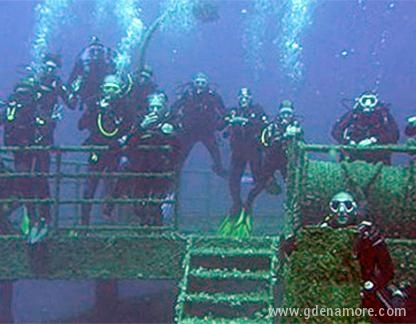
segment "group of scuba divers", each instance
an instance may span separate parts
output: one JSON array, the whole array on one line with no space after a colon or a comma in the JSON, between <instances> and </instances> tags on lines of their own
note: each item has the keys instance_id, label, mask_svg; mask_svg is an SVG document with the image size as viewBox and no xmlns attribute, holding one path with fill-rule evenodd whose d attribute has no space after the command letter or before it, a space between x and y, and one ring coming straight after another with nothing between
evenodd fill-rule
<instances>
[{"instance_id":1,"label":"group of scuba divers","mask_svg":"<svg viewBox=\"0 0 416 324\"><path fill-rule=\"evenodd\" d=\"M182 87L176 101L169 107L167 95L152 80L152 68L145 64L133 73L119 73L116 68L116 52L102 44L96 37L92 37L88 46L81 51L67 83L63 82L57 73L62 64L59 55L45 55L40 73L23 78L16 84L11 95L2 103L1 120L4 130L4 144L8 146L49 146L54 144L54 131L61 116L61 101L69 108L83 110L78 125L79 130L87 130L89 135L83 144L91 146L108 146L109 150L90 153L88 164L90 176L86 178L83 199L93 199L101 174L116 172L179 174L185 161L196 143L203 143L213 160L212 170L218 175L227 179L232 200L230 215L239 216L242 210L250 214L255 198L264 190L277 193L281 190L274 177L274 172L279 171L285 181L287 174L287 149L292 141L303 141L303 131L291 100L283 100L276 115L270 118L254 100L250 88L242 87L238 93L238 106L227 110L220 95L211 86L206 74L198 73ZM325 219L323 226L338 227L357 225L361 238L356 247L362 270L365 300L378 300L393 276L393 265L383 238L368 219L357 222L360 206L348 192L340 192L330 202L331 215ZM399 129L387 106L372 92L364 92L355 101L353 107L337 120L332 129L332 136L340 144L367 147L374 144L396 144L399 138ZM107 186L108 195L114 198L143 198L144 203L136 203L134 209L142 225L163 226L162 203L146 203L147 198L163 200L175 191L177 177L118 177ZM50 198L49 179L45 176L13 178L0 188L0 199L12 197L46 199ZM48 151L14 150L14 168L16 172L48 174L50 170L50 156ZM51 218L48 204L27 203L31 224L28 242L35 242L46 235ZM360 151L343 153L340 159L362 160L372 163L390 164L392 158L387 151ZM229 139L231 154L229 171L223 166L217 137L218 133ZM253 186L244 202L241 197L241 180L248 164L253 177ZM81 224L89 225L92 203L83 203L82 207ZM405 133L412 140L416 135L416 115L409 118ZM103 214L111 217L115 203L107 203L103 209ZM2 214L0 232L8 233L7 221ZM395 294L404 298L405 292L396 289ZM7 172L3 162L2 171Z\"/></svg>"}]
</instances>

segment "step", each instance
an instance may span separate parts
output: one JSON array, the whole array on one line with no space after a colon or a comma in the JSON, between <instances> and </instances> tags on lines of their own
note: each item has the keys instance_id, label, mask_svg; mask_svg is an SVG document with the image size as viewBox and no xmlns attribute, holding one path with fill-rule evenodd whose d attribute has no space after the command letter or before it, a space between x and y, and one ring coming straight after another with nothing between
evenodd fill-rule
<instances>
[{"instance_id":1,"label":"step","mask_svg":"<svg viewBox=\"0 0 416 324\"><path fill-rule=\"evenodd\" d=\"M278 246L278 239L274 237L252 237L244 239L228 238L221 237L217 236L211 237L192 237L193 241L192 248L212 248L235 249L269 249L273 245Z\"/></svg>"},{"instance_id":2,"label":"step","mask_svg":"<svg viewBox=\"0 0 416 324\"><path fill-rule=\"evenodd\" d=\"M256 304L263 303L273 303L273 296L270 296L266 293L253 293L233 294L215 293L211 294L207 293L190 293L185 296L185 300L188 302L192 302L201 303L205 302L210 303L226 303L232 305L240 305L244 303L252 303Z\"/></svg>"},{"instance_id":3,"label":"step","mask_svg":"<svg viewBox=\"0 0 416 324\"><path fill-rule=\"evenodd\" d=\"M270 280L271 276L269 271L243 271L236 269L210 269L202 267L199 267L195 269L191 269L189 274L194 277L204 279L231 279L252 280Z\"/></svg>"},{"instance_id":4,"label":"step","mask_svg":"<svg viewBox=\"0 0 416 324\"><path fill-rule=\"evenodd\" d=\"M236 318L222 318L205 316L201 318L196 316L194 317L187 317L181 320L179 323L184 324L203 324L207 323L224 324L246 324L269 323L273 323L273 320L269 318L270 319L262 318L248 318L244 317Z\"/></svg>"},{"instance_id":5,"label":"step","mask_svg":"<svg viewBox=\"0 0 416 324\"><path fill-rule=\"evenodd\" d=\"M258 249L250 249L228 248L222 248L212 247L208 248L202 247L204 248L193 248L189 251L191 255L196 256L221 256L225 257L234 256L256 256L273 257L276 252L271 249L262 248Z\"/></svg>"}]
</instances>

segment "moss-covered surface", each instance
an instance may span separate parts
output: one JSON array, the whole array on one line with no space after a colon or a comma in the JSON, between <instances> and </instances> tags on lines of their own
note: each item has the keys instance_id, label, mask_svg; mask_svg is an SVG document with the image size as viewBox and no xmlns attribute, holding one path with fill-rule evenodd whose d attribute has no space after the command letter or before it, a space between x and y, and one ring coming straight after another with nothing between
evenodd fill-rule
<instances>
[{"instance_id":1,"label":"moss-covered surface","mask_svg":"<svg viewBox=\"0 0 416 324\"><path fill-rule=\"evenodd\" d=\"M395 283L403 283L407 282L412 284L414 287L416 284L416 240L400 240L390 239L386 241L395 266Z\"/></svg>"},{"instance_id":2,"label":"moss-covered surface","mask_svg":"<svg viewBox=\"0 0 416 324\"><path fill-rule=\"evenodd\" d=\"M290 256L289 261L283 268L284 294L283 307L298 308L302 310L315 308L317 304L319 308L360 308L360 282L359 265L353 257L352 248L354 235L352 231L311 228L301 230L298 234L296 242L296 248ZM327 323L342 320L340 317L314 317L309 320L319 323ZM301 322L305 321L305 316L281 318L283 322ZM364 320L359 318L349 318L349 321Z\"/></svg>"},{"instance_id":3,"label":"moss-covered surface","mask_svg":"<svg viewBox=\"0 0 416 324\"><path fill-rule=\"evenodd\" d=\"M296 248L290 256L288 261L282 268L281 274L284 282L284 292L283 307L294 307L302 309L309 308L332 308L335 312L335 308L360 308L360 280L359 265L352 252L355 235L354 230L336 230L329 228L306 227L299 231L296 241ZM395 277L394 282L398 284L406 282L416 285L416 240L387 239L387 243L395 266ZM311 321L319 323L338 321L344 319L337 317L313 317ZM283 318L283 322L304 321L304 317L300 316L296 318ZM343 318L351 322L361 322L363 318L350 318Z\"/></svg>"},{"instance_id":4,"label":"moss-covered surface","mask_svg":"<svg viewBox=\"0 0 416 324\"><path fill-rule=\"evenodd\" d=\"M182 274L181 263L185 250L185 241L182 236L174 233L140 234L136 235L126 234L124 230L100 233L83 232L74 230L67 233L52 235L45 242L30 248L22 238L15 236L6 236L0 237L0 267L1 279L43 278L78 279L112 278L117 279L137 278L160 279L164 278L179 279Z\"/></svg>"}]
</instances>

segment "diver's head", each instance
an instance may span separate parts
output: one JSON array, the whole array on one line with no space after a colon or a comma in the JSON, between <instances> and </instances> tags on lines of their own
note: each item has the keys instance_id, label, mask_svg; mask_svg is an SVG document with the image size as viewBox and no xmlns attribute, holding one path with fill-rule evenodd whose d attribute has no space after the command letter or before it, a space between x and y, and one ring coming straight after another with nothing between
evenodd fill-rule
<instances>
[{"instance_id":1,"label":"diver's head","mask_svg":"<svg viewBox=\"0 0 416 324\"><path fill-rule=\"evenodd\" d=\"M170 112L170 109L168 105L168 97L165 92L161 91L157 91L149 95L147 99L148 99L148 106L147 108L148 114L156 114L159 118L163 118L168 116Z\"/></svg>"},{"instance_id":2,"label":"diver's head","mask_svg":"<svg viewBox=\"0 0 416 324\"><path fill-rule=\"evenodd\" d=\"M49 54L51 53L44 55L42 62L43 62L43 69L46 74L52 74L56 73L56 70L61 68L62 66L62 62L61 55L57 54Z\"/></svg>"},{"instance_id":3,"label":"diver's head","mask_svg":"<svg viewBox=\"0 0 416 324\"><path fill-rule=\"evenodd\" d=\"M12 100L10 101L14 101L16 100L22 103L28 103L34 100L35 100L36 94L35 84L36 82L35 78L31 77L27 77L22 79L14 86L12 95L11 96Z\"/></svg>"},{"instance_id":4,"label":"diver's head","mask_svg":"<svg viewBox=\"0 0 416 324\"><path fill-rule=\"evenodd\" d=\"M90 46L93 45L100 45L101 43L99 38L95 35L91 36L89 40L89 44Z\"/></svg>"},{"instance_id":5,"label":"diver's head","mask_svg":"<svg viewBox=\"0 0 416 324\"><path fill-rule=\"evenodd\" d=\"M279 119L284 123L290 123L294 118L294 109L293 102L289 100L283 100L279 107Z\"/></svg>"},{"instance_id":6,"label":"diver's head","mask_svg":"<svg viewBox=\"0 0 416 324\"><path fill-rule=\"evenodd\" d=\"M102 92L105 96L113 98L119 95L122 91L123 86L123 82L121 78L117 75L113 74L109 75L107 75L104 79L103 84L102 82L101 88Z\"/></svg>"},{"instance_id":7,"label":"diver's head","mask_svg":"<svg viewBox=\"0 0 416 324\"><path fill-rule=\"evenodd\" d=\"M331 214L333 221L334 219L336 227L344 227L356 224L357 220L357 208L358 210L357 204L351 194L347 192L339 192L333 196L329 204Z\"/></svg>"},{"instance_id":8,"label":"diver's head","mask_svg":"<svg viewBox=\"0 0 416 324\"><path fill-rule=\"evenodd\" d=\"M104 46L101 42L98 37L94 36L91 36L89 44L87 49L88 53L88 58L93 61L98 61L104 58L106 50Z\"/></svg>"},{"instance_id":9,"label":"diver's head","mask_svg":"<svg viewBox=\"0 0 416 324\"><path fill-rule=\"evenodd\" d=\"M149 82L151 79L153 75L153 70L151 66L146 64L140 69L140 71L138 77L139 81L139 84L143 84Z\"/></svg>"},{"instance_id":10,"label":"diver's head","mask_svg":"<svg viewBox=\"0 0 416 324\"><path fill-rule=\"evenodd\" d=\"M208 81L209 83L208 76L204 73L200 72L196 74L195 74L192 79L192 84L197 94L199 94L208 90Z\"/></svg>"},{"instance_id":11,"label":"diver's head","mask_svg":"<svg viewBox=\"0 0 416 324\"><path fill-rule=\"evenodd\" d=\"M240 89L238 93L238 100L240 108L247 108L251 105L252 101L252 95L251 90L246 87L244 87Z\"/></svg>"},{"instance_id":12,"label":"diver's head","mask_svg":"<svg viewBox=\"0 0 416 324\"><path fill-rule=\"evenodd\" d=\"M354 110L358 112L368 113L372 113L378 105L379 104L379 100L377 94L371 91L365 91L357 98L355 100Z\"/></svg>"}]
</instances>

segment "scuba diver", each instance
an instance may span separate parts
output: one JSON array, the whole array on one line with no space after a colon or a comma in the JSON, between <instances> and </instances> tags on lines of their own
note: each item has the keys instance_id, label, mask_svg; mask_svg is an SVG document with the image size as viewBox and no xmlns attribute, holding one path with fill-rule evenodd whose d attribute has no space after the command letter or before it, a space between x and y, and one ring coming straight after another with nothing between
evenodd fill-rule
<instances>
[{"instance_id":1,"label":"scuba diver","mask_svg":"<svg viewBox=\"0 0 416 324\"><path fill-rule=\"evenodd\" d=\"M406 322L415 315L410 313L414 307L411 294L412 290L408 288L404 289L400 289L391 283L394 277L394 265L385 241L375 225L369 218L365 201L361 204L357 202L349 192L339 192L333 196L329 204L330 213L321 224L320 227L341 228L353 228L357 230L358 234L354 246L354 254L358 261L360 266L362 284L361 295L362 306L367 309L370 308L374 309L374 317L369 319L378 322ZM387 316L387 308L403 308L404 306L408 311L405 317L401 317ZM385 309L384 316L380 316L379 309Z\"/></svg>"},{"instance_id":2,"label":"scuba diver","mask_svg":"<svg viewBox=\"0 0 416 324\"><path fill-rule=\"evenodd\" d=\"M84 104L88 108L95 105L94 101L100 92L100 87L106 76L112 74L116 74L116 64L115 66L116 51L104 46L96 36L92 36L89 45L78 54L75 64L68 80L68 84L70 89L71 97L70 99L77 98L80 102L80 109L83 110Z\"/></svg>"},{"instance_id":3,"label":"scuba diver","mask_svg":"<svg viewBox=\"0 0 416 324\"><path fill-rule=\"evenodd\" d=\"M291 142L298 140L302 140L303 136L303 132L298 121L295 116L293 103L289 100L284 100L279 107L279 112L275 119L268 124L263 130L261 136L261 142L264 147L264 159L259 176L254 186L249 193L245 205L246 211L251 212L253 203L255 199L261 192L265 188L276 193L280 193L281 189L274 178L275 171L279 170L284 180L286 180L287 174L287 149Z\"/></svg>"},{"instance_id":4,"label":"scuba diver","mask_svg":"<svg viewBox=\"0 0 416 324\"><path fill-rule=\"evenodd\" d=\"M407 118L407 123L408 123L405 130L405 135L409 137L416 137L416 115L414 116L410 116L412 117Z\"/></svg>"},{"instance_id":5,"label":"scuba diver","mask_svg":"<svg viewBox=\"0 0 416 324\"><path fill-rule=\"evenodd\" d=\"M18 207L13 203L0 203L0 235L9 235L14 233L13 227L8 217L15 207ZM15 179L2 177L0 180L0 199L9 199L13 197L17 197L19 193L15 188ZM13 170L8 167L4 162L2 156L0 156L0 174L13 174Z\"/></svg>"},{"instance_id":6,"label":"scuba diver","mask_svg":"<svg viewBox=\"0 0 416 324\"><path fill-rule=\"evenodd\" d=\"M120 75L108 75L104 79L99 96L95 98L95 106L84 112L78 123L78 130L88 130L90 134L82 145L107 145L111 147L118 147L120 141L128 132L132 126L134 121L134 111L131 106L131 102L129 96L132 86L132 80L130 75L126 75L124 81ZM107 151L91 152L89 157L88 166L88 172L98 173L113 172L117 170L119 164L120 152L115 150L109 150ZM84 199L93 199L100 178L97 174L87 177L83 195ZM90 221L91 203L86 203L82 205L81 225L89 225ZM109 178L105 178L108 179L105 188L108 193L112 194L112 184Z\"/></svg>"},{"instance_id":7,"label":"scuba diver","mask_svg":"<svg viewBox=\"0 0 416 324\"><path fill-rule=\"evenodd\" d=\"M132 90L131 99L135 106L136 107L137 115L142 115L146 114L147 110L148 102L148 96L153 93L157 90L158 86L152 79L153 75L153 71L150 65L145 65L133 75L133 86Z\"/></svg>"},{"instance_id":8,"label":"scuba diver","mask_svg":"<svg viewBox=\"0 0 416 324\"><path fill-rule=\"evenodd\" d=\"M41 72L35 79L36 89L36 103L33 113L35 134L32 145L46 146L50 146L54 144L54 133L58 121L62 119L62 107L59 102L60 99L69 109L74 109L73 103L70 102L68 90L57 73L62 64L60 55L46 54L43 59ZM50 155L48 151L36 151L30 153L32 157L31 166L31 172L50 173ZM49 204L42 204L39 206L40 222L45 227L39 230L36 225L32 228L31 233L32 241L36 239L40 239L37 231L42 231L43 235L46 235L48 226L51 220ZM50 191L48 177L44 176L40 176L35 179L36 185L36 197L43 199L50 199Z\"/></svg>"},{"instance_id":9,"label":"scuba diver","mask_svg":"<svg viewBox=\"0 0 416 324\"><path fill-rule=\"evenodd\" d=\"M41 96L39 92L39 86L35 77L27 77L18 82L8 99L6 109L3 120L4 128L4 143L8 146L15 146L24 147L32 145L38 145L37 140L39 137L39 117L37 113L38 101ZM28 213L28 217L25 213L24 218L29 217L29 227L24 230L24 234L28 235L28 243L33 244L45 237L48 231L48 225L50 221L49 206L42 204L39 208L33 203L25 203ZM12 187L14 192L18 194L19 198L28 199L45 199L49 198L49 187L46 177L20 177L15 179ZM17 173L28 173L39 172L39 158L43 152L38 152L22 150L13 152L14 158L14 168Z\"/></svg>"},{"instance_id":10,"label":"scuba diver","mask_svg":"<svg viewBox=\"0 0 416 324\"><path fill-rule=\"evenodd\" d=\"M344 114L341 118L336 121L331 133L333 137L339 144L346 145L356 145L360 147L369 147L374 144L380 145L397 143L399 138L399 132L397 124L386 105L380 101L377 95L372 92L366 91L359 96L356 100L352 110ZM362 151L348 152L342 153L341 160L348 159L348 161L363 160L370 163L374 163L381 162L387 165L391 165L391 153L379 151L368 152Z\"/></svg>"},{"instance_id":11,"label":"scuba diver","mask_svg":"<svg viewBox=\"0 0 416 324\"><path fill-rule=\"evenodd\" d=\"M231 215L235 215L240 212L242 207L241 194L241 179L248 163L255 183L259 180L261 168L263 149L260 140L262 130L267 124L267 117L260 105L253 103L252 94L248 88L241 88L238 93L239 107L231 109L230 113L224 118L225 122L229 125L226 135L230 134L231 160L229 183L229 188L232 200Z\"/></svg>"},{"instance_id":12,"label":"scuba diver","mask_svg":"<svg viewBox=\"0 0 416 324\"><path fill-rule=\"evenodd\" d=\"M227 174L222 163L220 151L215 133L225 127L223 119L225 115L225 108L221 96L209 86L208 77L203 73L197 73L193 78L191 83L186 85L178 100L172 105L172 111L182 128L181 140L182 146L182 158L181 165L183 165L192 149L198 142L202 143L208 151L212 159L213 163L212 170L218 175L223 177Z\"/></svg>"},{"instance_id":13,"label":"scuba diver","mask_svg":"<svg viewBox=\"0 0 416 324\"><path fill-rule=\"evenodd\" d=\"M139 117L137 125L127 137L124 143L125 147L124 154L128 161L129 171L139 173L171 173L171 175L164 177L138 177L134 179L133 186L133 197L140 199L155 199L162 200L174 195L176 180L181 153L180 142L178 136L179 127L172 120L168 103L168 96L162 91L158 91L148 96L148 104L147 113ZM135 203L135 212L141 224L149 226L163 226L163 212L162 210L163 202L148 202ZM161 146L169 146L169 149L141 149L140 145ZM119 184L114 192L119 193L123 186Z\"/></svg>"}]
</instances>

